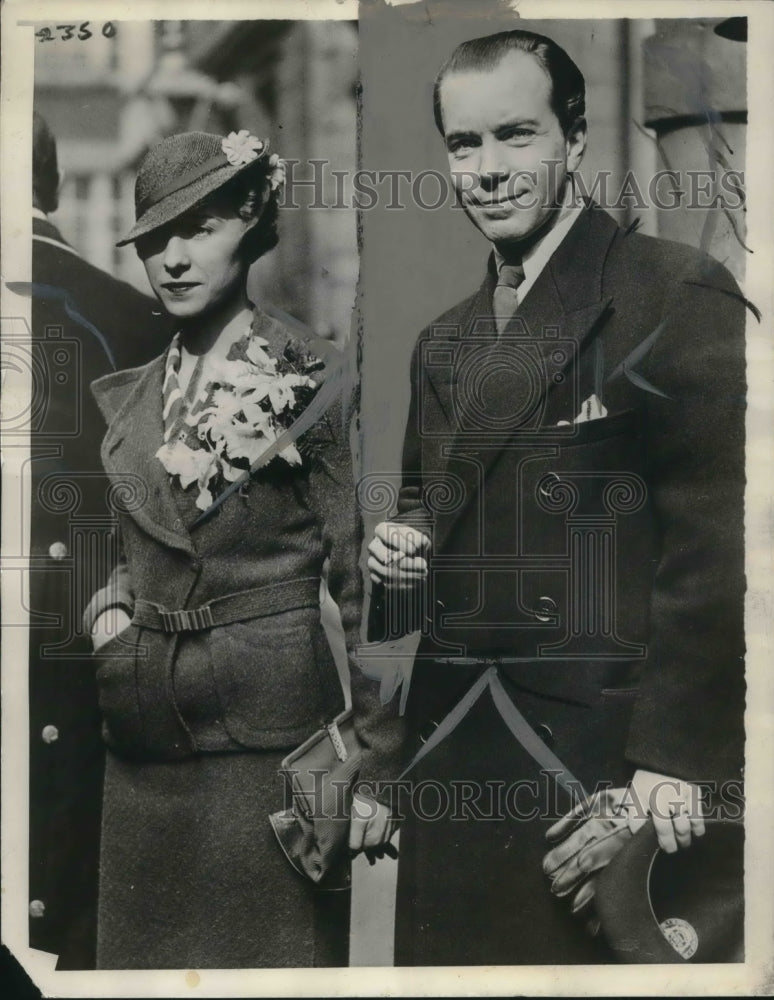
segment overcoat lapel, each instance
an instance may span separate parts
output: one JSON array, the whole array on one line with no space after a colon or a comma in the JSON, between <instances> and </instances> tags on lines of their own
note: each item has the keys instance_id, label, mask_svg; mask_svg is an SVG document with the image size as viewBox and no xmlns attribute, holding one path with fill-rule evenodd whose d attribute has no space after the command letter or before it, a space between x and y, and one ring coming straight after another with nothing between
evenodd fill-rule
<instances>
[{"instance_id":1,"label":"overcoat lapel","mask_svg":"<svg viewBox=\"0 0 774 1000\"><path fill-rule=\"evenodd\" d=\"M495 285L494 278L489 269L483 282L478 290L448 323L434 323L431 328L431 339L425 342L425 354L421 360L424 365L424 373L436 396L447 426L438 428L438 433L448 432L450 437L454 436L458 427L458 417L453 395L456 390L460 366L455 362L463 339L469 339L474 329L482 335L488 332L493 334L495 330L492 314L492 297ZM427 426L427 421L422 421L423 425Z\"/></svg>"},{"instance_id":2,"label":"overcoat lapel","mask_svg":"<svg viewBox=\"0 0 774 1000\"><path fill-rule=\"evenodd\" d=\"M435 376L434 385L447 417L453 441L446 449L448 457L478 448L476 461L455 462L455 473L463 478L465 502L453 515L444 518L436 540L437 549L441 550L450 531L466 507L475 500L490 470L517 435L523 438L547 394L576 374L569 369L591 337L600 331L613 311L612 298L602 296L602 277L604 262L610 246L618 231L616 223L601 209L590 205L581 215L542 271L498 341L498 346L522 351L528 363L509 368L508 378L493 378L487 400L494 412L507 413L519 410L518 397L535 401L524 413L524 418L507 429L491 431L482 426L480 434L461 428L454 410L453 393L461 393L459 365L443 383ZM487 277L472 302L460 331L461 338L481 338L484 351L494 329L492 314L492 296L495 284L494 260L490 258ZM571 347L558 362L557 347L568 340Z\"/></svg>"},{"instance_id":3,"label":"overcoat lapel","mask_svg":"<svg viewBox=\"0 0 774 1000\"><path fill-rule=\"evenodd\" d=\"M125 496L130 498L124 505L127 512L147 533L163 544L189 553L193 552L192 540L185 527L171 489L169 475L155 454L163 440L162 386L166 363L166 353L136 372L136 377L130 381L135 372L107 376L94 383L93 391L103 411L112 415L102 446L102 458L105 468L115 483L126 482Z\"/></svg>"}]
</instances>

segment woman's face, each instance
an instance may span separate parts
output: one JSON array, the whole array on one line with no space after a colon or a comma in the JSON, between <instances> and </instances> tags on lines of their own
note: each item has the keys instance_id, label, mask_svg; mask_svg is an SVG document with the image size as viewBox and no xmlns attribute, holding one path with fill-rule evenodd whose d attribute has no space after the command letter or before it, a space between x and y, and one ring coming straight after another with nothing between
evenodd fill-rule
<instances>
[{"instance_id":1,"label":"woman's face","mask_svg":"<svg viewBox=\"0 0 774 1000\"><path fill-rule=\"evenodd\" d=\"M245 232L255 224L255 219L243 220L229 200L216 196L202 204L194 207L166 225L138 239L137 251L144 264L153 291L170 314L182 319L219 311L244 293L249 264L240 253L240 244Z\"/></svg>"}]
</instances>

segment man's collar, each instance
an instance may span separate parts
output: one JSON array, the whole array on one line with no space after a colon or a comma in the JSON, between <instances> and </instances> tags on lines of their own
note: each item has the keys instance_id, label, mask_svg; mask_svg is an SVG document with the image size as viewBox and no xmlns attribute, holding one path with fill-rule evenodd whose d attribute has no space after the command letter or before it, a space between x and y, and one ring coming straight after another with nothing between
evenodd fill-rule
<instances>
[{"instance_id":1,"label":"man's collar","mask_svg":"<svg viewBox=\"0 0 774 1000\"><path fill-rule=\"evenodd\" d=\"M46 214L33 207L32 214L32 232L33 240L39 243L45 243L76 256L80 257L77 251L65 241L57 228Z\"/></svg>"}]
</instances>

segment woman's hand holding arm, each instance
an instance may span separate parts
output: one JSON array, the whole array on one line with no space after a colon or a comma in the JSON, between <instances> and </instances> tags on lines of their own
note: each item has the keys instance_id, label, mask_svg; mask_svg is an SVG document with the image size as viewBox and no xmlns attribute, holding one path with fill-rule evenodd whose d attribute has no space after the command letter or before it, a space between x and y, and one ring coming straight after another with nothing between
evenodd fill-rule
<instances>
[{"instance_id":1,"label":"woman's hand holding arm","mask_svg":"<svg viewBox=\"0 0 774 1000\"><path fill-rule=\"evenodd\" d=\"M93 647L96 652L109 641L127 628L131 622L131 618L123 606L112 605L100 613L95 620L91 630L91 635Z\"/></svg>"},{"instance_id":2,"label":"woman's hand holding arm","mask_svg":"<svg viewBox=\"0 0 774 1000\"><path fill-rule=\"evenodd\" d=\"M349 838L349 849L352 854L365 853L372 865L378 857L387 854L393 858L397 858L397 849L389 842L396 831L397 824L387 806L369 797L356 793L353 797Z\"/></svg>"}]
</instances>

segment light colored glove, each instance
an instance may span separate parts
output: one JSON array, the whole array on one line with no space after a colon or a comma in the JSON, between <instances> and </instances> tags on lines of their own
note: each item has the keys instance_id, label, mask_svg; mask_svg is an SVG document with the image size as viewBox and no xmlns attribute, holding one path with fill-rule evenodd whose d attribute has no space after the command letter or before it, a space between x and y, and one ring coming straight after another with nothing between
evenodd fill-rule
<instances>
[{"instance_id":1,"label":"light colored glove","mask_svg":"<svg viewBox=\"0 0 774 1000\"><path fill-rule=\"evenodd\" d=\"M653 772L638 770L628 787L605 790L594 795L586 802L580 804L546 831L546 840L556 845L544 857L543 870L550 879L552 895L563 897L575 892L571 911L585 919L587 928L592 935L598 933L599 923L591 906L594 896L594 874L604 868L642 826L651 819L655 827L660 848L669 853L689 846L693 836L702 836L705 832L700 791L697 786Z\"/></svg>"},{"instance_id":2,"label":"light colored glove","mask_svg":"<svg viewBox=\"0 0 774 1000\"><path fill-rule=\"evenodd\" d=\"M556 845L543 858L543 870L551 881L551 893L558 897L563 897L575 892L572 904L572 912L587 919L587 928L593 936L599 928L596 918L588 913L594 894L593 874L605 867L631 838L634 832L632 828L634 818L628 787L597 792L589 801L580 804L546 831L546 840Z\"/></svg>"}]
</instances>

